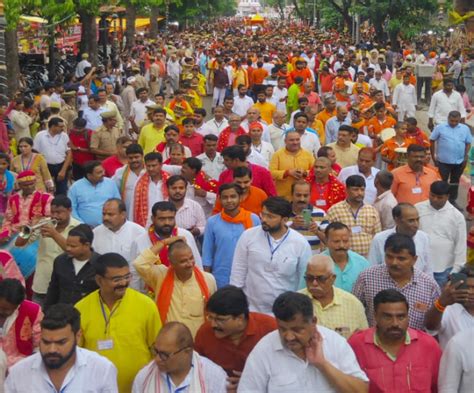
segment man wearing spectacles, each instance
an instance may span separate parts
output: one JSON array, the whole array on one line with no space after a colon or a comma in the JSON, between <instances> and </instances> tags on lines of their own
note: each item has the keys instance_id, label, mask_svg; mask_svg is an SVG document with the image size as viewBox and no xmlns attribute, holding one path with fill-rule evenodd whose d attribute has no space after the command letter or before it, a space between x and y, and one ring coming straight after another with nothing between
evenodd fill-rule
<instances>
[{"instance_id":1,"label":"man wearing spectacles","mask_svg":"<svg viewBox=\"0 0 474 393\"><path fill-rule=\"evenodd\" d=\"M136 375L152 358L150 349L161 327L161 323L156 306L150 298L134 290L129 287L132 276L128 262L124 257L116 253L107 253L100 256L95 264L96 270L95 278L100 289L93 292L79 302L74 306L81 312L81 323L82 337L80 345L85 348L96 352L110 360L117 367L119 393L130 393L133 381Z\"/></svg>"},{"instance_id":2,"label":"man wearing spectacles","mask_svg":"<svg viewBox=\"0 0 474 393\"><path fill-rule=\"evenodd\" d=\"M151 348L156 358L140 371L135 378L132 389L132 393L157 393L161 392L190 393L204 392L217 393L226 393L226 373L222 368L193 350L193 340L191 332L188 327L179 322L170 322L164 325Z\"/></svg>"},{"instance_id":3,"label":"man wearing spectacles","mask_svg":"<svg viewBox=\"0 0 474 393\"><path fill-rule=\"evenodd\" d=\"M229 285L221 288L210 297L206 305L207 321L200 328L197 333L194 346L197 352L224 368L228 376L228 392L234 392L237 387L240 376L248 356L256 344L267 334L277 328L276 322L274 318L265 314L250 312L248 302L243 290L234 286Z\"/></svg>"},{"instance_id":4,"label":"man wearing spectacles","mask_svg":"<svg viewBox=\"0 0 474 393\"><path fill-rule=\"evenodd\" d=\"M336 276L334 273L334 263L329 256L319 255L314 255L308 264L305 276L306 288L299 291L311 298L313 304L314 312L318 325L326 327L337 332L347 339L356 331L362 329L366 329L368 326L364 308L361 302L352 294L334 286Z\"/></svg>"}]
</instances>

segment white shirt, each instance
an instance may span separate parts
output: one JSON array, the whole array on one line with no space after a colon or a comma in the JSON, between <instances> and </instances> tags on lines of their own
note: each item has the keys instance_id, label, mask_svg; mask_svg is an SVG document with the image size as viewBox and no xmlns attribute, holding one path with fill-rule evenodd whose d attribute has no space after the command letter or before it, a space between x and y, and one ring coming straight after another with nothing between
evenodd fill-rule
<instances>
[{"instance_id":1,"label":"white shirt","mask_svg":"<svg viewBox=\"0 0 474 393\"><path fill-rule=\"evenodd\" d=\"M130 253L133 261L146 249L151 247L152 245L148 232L138 237L133 240ZM188 230L177 227L177 236L183 236L185 239L187 244L192 250L196 265L202 270L202 260L197 247L194 237Z\"/></svg>"},{"instance_id":2,"label":"white shirt","mask_svg":"<svg viewBox=\"0 0 474 393\"><path fill-rule=\"evenodd\" d=\"M448 201L444 207L438 210L432 207L429 200L415 204L420 217L420 229L429 234L432 253L431 254L431 261L434 272L442 272L448 268L453 267L454 272L461 270L466 261L467 248L466 246L467 242L466 223L463 214L460 212Z\"/></svg>"},{"instance_id":3,"label":"white shirt","mask_svg":"<svg viewBox=\"0 0 474 393\"><path fill-rule=\"evenodd\" d=\"M439 329L436 331L429 331L430 334L438 336L440 347L444 350L451 338L461 331L462 331L474 328L474 316L469 313L462 304L456 303L446 307L442 317Z\"/></svg>"},{"instance_id":4,"label":"white shirt","mask_svg":"<svg viewBox=\"0 0 474 393\"><path fill-rule=\"evenodd\" d=\"M292 392L305 393L336 393L337 391L330 383L321 371L306 361L301 359L283 345L278 331L276 330L263 337L254 348L247 359L238 387L237 393L288 393ZM345 339L337 333L318 324L317 329L323 338L322 345L324 356L332 365L345 374L359 379L368 382L368 378L360 367L352 349Z\"/></svg>"},{"instance_id":5,"label":"white shirt","mask_svg":"<svg viewBox=\"0 0 474 393\"><path fill-rule=\"evenodd\" d=\"M274 149L276 151L281 148L284 147L284 134L286 130L290 128L288 124L285 123L280 127L273 123L272 124L268 126L268 130L270 137L271 142Z\"/></svg>"},{"instance_id":6,"label":"white shirt","mask_svg":"<svg viewBox=\"0 0 474 393\"><path fill-rule=\"evenodd\" d=\"M206 175L215 180L218 180L220 175L225 169L224 161L223 158L219 152L216 152L216 155L212 161L204 152L196 157L201 161L202 165L202 170Z\"/></svg>"},{"instance_id":7,"label":"white shirt","mask_svg":"<svg viewBox=\"0 0 474 393\"><path fill-rule=\"evenodd\" d=\"M76 69L75 76L79 78L81 78L85 76L85 68L91 67L92 66L90 62L88 60L84 59L77 64Z\"/></svg>"},{"instance_id":8,"label":"white shirt","mask_svg":"<svg viewBox=\"0 0 474 393\"><path fill-rule=\"evenodd\" d=\"M268 169L269 165L269 162L257 151L253 149L251 149L250 153L247 157L247 161L251 163L252 164L264 167L264 168Z\"/></svg>"},{"instance_id":9,"label":"white shirt","mask_svg":"<svg viewBox=\"0 0 474 393\"><path fill-rule=\"evenodd\" d=\"M266 163L265 167L268 168L271 158L275 151L271 143L263 141L260 142L262 143L258 146L252 144L251 149L257 153L258 153L265 159Z\"/></svg>"},{"instance_id":10,"label":"white shirt","mask_svg":"<svg viewBox=\"0 0 474 393\"><path fill-rule=\"evenodd\" d=\"M440 364L438 383L438 393L472 393L474 385L474 353L472 350L472 345L474 341L474 328L458 333L450 342L443 353Z\"/></svg>"},{"instance_id":11,"label":"white shirt","mask_svg":"<svg viewBox=\"0 0 474 393\"><path fill-rule=\"evenodd\" d=\"M251 311L271 314L273 303L277 296L286 291L295 291L302 287L306 266L312 254L307 240L292 228L280 239L276 241L259 226L247 229L241 236L237 243L234 254L230 279L230 284L242 288L247 296Z\"/></svg>"},{"instance_id":12,"label":"white shirt","mask_svg":"<svg viewBox=\"0 0 474 393\"><path fill-rule=\"evenodd\" d=\"M134 117L134 121L137 126L139 126L147 117L147 108L145 107L155 104L154 102L149 99L147 99L147 101L143 103L141 100L134 101L131 106L130 117Z\"/></svg>"},{"instance_id":13,"label":"white shirt","mask_svg":"<svg viewBox=\"0 0 474 393\"><path fill-rule=\"evenodd\" d=\"M226 381L227 375L222 368L210 360L200 355L201 364L201 368L203 375L203 379L206 392L213 393L226 393ZM145 382L155 364L155 360L149 363L149 364L139 371L134 381L131 393L144 393ZM192 377L192 373L191 370L180 385L176 386L170 378L169 379L172 393L195 393L190 391L190 385ZM162 381L162 385L167 386L167 373L160 372L159 374ZM156 389L154 393L159 393Z\"/></svg>"},{"instance_id":14,"label":"white shirt","mask_svg":"<svg viewBox=\"0 0 474 393\"><path fill-rule=\"evenodd\" d=\"M101 115L101 113L106 112L105 108L101 107L100 107L96 110L95 110L88 106L83 110L83 114L82 116L86 121L86 128L90 129L94 131L96 130L103 125L103 121Z\"/></svg>"},{"instance_id":15,"label":"white shirt","mask_svg":"<svg viewBox=\"0 0 474 393\"><path fill-rule=\"evenodd\" d=\"M358 137L356 143L358 143L362 144L366 147L372 148L373 146L373 142L370 137L364 134L360 134L359 132Z\"/></svg>"},{"instance_id":16,"label":"white shirt","mask_svg":"<svg viewBox=\"0 0 474 393\"><path fill-rule=\"evenodd\" d=\"M222 131L228 126L228 121L224 116L223 121L219 122L214 118L208 121L203 125L202 129L198 132L204 136L211 134L218 136L219 136Z\"/></svg>"},{"instance_id":17,"label":"white shirt","mask_svg":"<svg viewBox=\"0 0 474 393\"><path fill-rule=\"evenodd\" d=\"M61 164L65 161L67 154L69 150L69 138L65 131L53 136L47 129L42 131L38 132L34 140L33 148L44 156L48 164Z\"/></svg>"},{"instance_id":18,"label":"white shirt","mask_svg":"<svg viewBox=\"0 0 474 393\"><path fill-rule=\"evenodd\" d=\"M417 259L414 266L419 270L431 276L433 273L432 260L431 243L428 234L420 230L418 230L413 238L416 249ZM388 237L396 232L396 227L377 233L374 237L371 243L369 254L367 259L372 265L383 264L385 260L384 246Z\"/></svg>"},{"instance_id":19,"label":"white shirt","mask_svg":"<svg viewBox=\"0 0 474 393\"><path fill-rule=\"evenodd\" d=\"M150 179L148 190L148 212L146 226L147 228L151 223L151 213L153 205L158 202L164 201L162 190L163 184L162 180L155 182ZM134 203L135 205L135 198L133 197L130 202L130 208L129 215L131 214L133 219ZM135 195L135 190L137 182L135 183L134 189L132 195Z\"/></svg>"},{"instance_id":20,"label":"white shirt","mask_svg":"<svg viewBox=\"0 0 474 393\"><path fill-rule=\"evenodd\" d=\"M176 225L179 227L184 228L189 230L194 227L198 228L201 234L203 235L206 223L206 218L203 209L197 202L185 197L183 206L176 211Z\"/></svg>"},{"instance_id":21,"label":"white shirt","mask_svg":"<svg viewBox=\"0 0 474 393\"><path fill-rule=\"evenodd\" d=\"M76 347L76 360L74 365L68 372L63 382L60 393L76 393L81 392L86 393L118 393L117 380L117 371L114 365L107 359L92 351L78 347ZM9 371L5 384L5 391L9 393L52 392L57 392L53 385L42 361L41 354L37 352L15 364Z\"/></svg>"},{"instance_id":22,"label":"white shirt","mask_svg":"<svg viewBox=\"0 0 474 393\"><path fill-rule=\"evenodd\" d=\"M369 85L377 89L382 91L384 95L384 97L386 97L390 96L390 94L387 82L384 78L382 78L379 80L375 79L377 78L373 78L369 80Z\"/></svg>"},{"instance_id":23,"label":"white shirt","mask_svg":"<svg viewBox=\"0 0 474 393\"><path fill-rule=\"evenodd\" d=\"M286 114L287 113L286 100L283 101L279 101L282 99L287 97L288 96L288 92L287 88L279 89L281 88L275 87L274 87L272 99L275 104L277 108L277 110L279 110L285 113Z\"/></svg>"},{"instance_id":24,"label":"white shirt","mask_svg":"<svg viewBox=\"0 0 474 393\"><path fill-rule=\"evenodd\" d=\"M376 199L377 195L377 191L374 184L375 177L380 170L374 167L371 167L371 174L367 177L359 171L358 165L354 165L352 166L346 167L342 169L337 178L344 184L349 176L354 175L359 175L363 177L366 183L364 202L366 204L373 205Z\"/></svg>"},{"instance_id":25,"label":"white shirt","mask_svg":"<svg viewBox=\"0 0 474 393\"><path fill-rule=\"evenodd\" d=\"M251 97L245 95L242 99L239 95L235 95L237 96L234 96L234 104L232 108L232 111L242 117L247 115L247 111L248 109L254 105L254 102Z\"/></svg>"},{"instance_id":26,"label":"white shirt","mask_svg":"<svg viewBox=\"0 0 474 393\"><path fill-rule=\"evenodd\" d=\"M75 275L77 276L78 274L85 265L90 260L81 261L75 258L72 259L74 269L75 271Z\"/></svg>"},{"instance_id":27,"label":"white shirt","mask_svg":"<svg viewBox=\"0 0 474 393\"><path fill-rule=\"evenodd\" d=\"M126 206L128 219L133 221L133 210L131 209L131 205L134 198L134 193L135 185L139 177L145 173L145 169L143 169L138 176L132 170L130 172L125 185L124 195L122 195L122 199ZM112 178L115 182L120 193L121 191L121 184L124 173L127 165L126 165L118 169L117 170Z\"/></svg>"},{"instance_id":28,"label":"white shirt","mask_svg":"<svg viewBox=\"0 0 474 393\"><path fill-rule=\"evenodd\" d=\"M383 231L391 228L395 227L395 224L392 213L392 209L399 203L394 196L390 189L389 189L377 197L373 205L379 214L380 219Z\"/></svg>"},{"instance_id":29,"label":"white shirt","mask_svg":"<svg viewBox=\"0 0 474 393\"><path fill-rule=\"evenodd\" d=\"M393 94L393 99L392 101L393 105L397 105L397 111L399 112L407 110L415 110L415 106L417 105L417 101L416 90L414 86L410 84L406 85L403 83L399 83L395 88Z\"/></svg>"},{"instance_id":30,"label":"white shirt","mask_svg":"<svg viewBox=\"0 0 474 393\"><path fill-rule=\"evenodd\" d=\"M463 101L462 96L457 91L453 91L448 98L447 94L442 90L441 90L433 94L428 112L428 117L433 118L435 125L447 122L449 112L454 111L459 111L461 114L461 118L466 118L466 112Z\"/></svg>"},{"instance_id":31,"label":"white shirt","mask_svg":"<svg viewBox=\"0 0 474 393\"><path fill-rule=\"evenodd\" d=\"M131 254L133 240L147 233L145 229L138 224L131 221L126 221L118 231L114 232L109 229L103 224L98 226L93 229L94 235L92 246L97 253L102 254L112 252L118 253L126 259L130 266L130 270L132 274L132 278L131 287L138 290L141 288L139 283L140 279L134 268L132 263L135 256Z\"/></svg>"}]
</instances>

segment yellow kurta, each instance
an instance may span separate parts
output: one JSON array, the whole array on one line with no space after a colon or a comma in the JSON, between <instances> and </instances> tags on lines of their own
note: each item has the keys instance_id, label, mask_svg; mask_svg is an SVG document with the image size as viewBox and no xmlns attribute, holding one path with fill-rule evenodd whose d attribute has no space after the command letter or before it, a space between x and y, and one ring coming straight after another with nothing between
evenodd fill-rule
<instances>
[{"instance_id":1,"label":"yellow kurta","mask_svg":"<svg viewBox=\"0 0 474 393\"><path fill-rule=\"evenodd\" d=\"M170 307L168 312L166 322L179 321L186 325L191 331L194 337L200 327L205 321L204 309L205 307L205 301L198 283L193 274L192 278L183 283L175 276L173 293L171 299ZM149 287L154 288L157 297L168 270L167 266L161 265L159 258L150 249L146 249L142 253L133 263L137 272ZM209 273L203 271L210 294L213 294L217 289L214 277Z\"/></svg>"},{"instance_id":2,"label":"yellow kurta","mask_svg":"<svg viewBox=\"0 0 474 393\"><path fill-rule=\"evenodd\" d=\"M148 297L134 290L129 288L120 302L114 307L114 311L110 319L110 309L104 304L104 311L110 320L107 330L104 316L102 312L101 303L98 290L93 292L74 305L81 312L81 328L83 333L80 345L84 348L94 351L110 360L116 367L118 371L118 384L120 393L130 393L135 375L153 358L150 349L161 327L161 323L156 304ZM98 346L107 340L113 340L113 347L109 349L98 350Z\"/></svg>"},{"instance_id":3,"label":"yellow kurta","mask_svg":"<svg viewBox=\"0 0 474 393\"><path fill-rule=\"evenodd\" d=\"M285 171L293 169L299 169L308 171L312 168L314 161L314 156L309 152L301 148L296 154L291 153L284 147L275 152L272 157L269 168L276 185L277 194L291 201L291 186L297 180L290 176L285 176Z\"/></svg>"},{"instance_id":4,"label":"yellow kurta","mask_svg":"<svg viewBox=\"0 0 474 393\"><path fill-rule=\"evenodd\" d=\"M335 153L336 157L336 162L343 168L357 164L359 148L354 144L351 143L350 147L346 148L343 148L338 145L336 141L327 145L333 149Z\"/></svg>"},{"instance_id":5,"label":"yellow kurta","mask_svg":"<svg viewBox=\"0 0 474 393\"><path fill-rule=\"evenodd\" d=\"M143 149L145 155L148 153L153 152L158 144L165 141L164 130L165 126L162 127L164 128L158 129L152 123L146 125L141 129L140 134L138 139L138 143Z\"/></svg>"}]
</instances>

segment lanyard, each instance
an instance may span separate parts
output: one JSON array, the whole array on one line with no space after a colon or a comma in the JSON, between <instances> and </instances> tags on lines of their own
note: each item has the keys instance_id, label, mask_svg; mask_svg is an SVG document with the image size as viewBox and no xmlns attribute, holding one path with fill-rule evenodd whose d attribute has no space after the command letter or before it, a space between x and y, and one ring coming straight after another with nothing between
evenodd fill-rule
<instances>
[{"instance_id":1,"label":"lanyard","mask_svg":"<svg viewBox=\"0 0 474 393\"><path fill-rule=\"evenodd\" d=\"M357 221L357 220L359 213L361 209L364 205L365 204L361 204L358 209L357 209L355 213L351 210L353 209L349 209L356 223Z\"/></svg>"},{"instance_id":2,"label":"lanyard","mask_svg":"<svg viewBox=\"0 0 474 393\"><path fill-rule=\"evenodd\" d=\"M110 313L108 317L107 316L104 306L104 304L100 296L99 294L99 296L100 304L102 313L105 323L105 328L104 333L106 336L111 319L113 315L118 308L121 302L120 300L113 308Z\"/></svg>"},{"instance_id":3,"label":"lanyard","mask_svg":"<svg viewBox=\"0 0 474 393\"><path fill-rule=\"evenodd\" d=\"M284 242L287 238L289 235L290 231L288 228L287 232L280 242L279 242L275 248L273 248L271 243L270 236L268 233L266 235L270 251L271 255L271 261L273 261L273 257L276 252Z\"/></svg>"},{"instance_id":4,"label":"lanyard","mask_svg":"<svg viewBox=\"0 0 474 393\"><path fill-rule=\"evenodd\" d=\"M23 159L23 157L21 157L21 162L22 168L23 170L27 170L31 168L30 167L34 154L31 154L30 158L29 159L26 167L25 167Z\"/></svg>"}]
</instances>

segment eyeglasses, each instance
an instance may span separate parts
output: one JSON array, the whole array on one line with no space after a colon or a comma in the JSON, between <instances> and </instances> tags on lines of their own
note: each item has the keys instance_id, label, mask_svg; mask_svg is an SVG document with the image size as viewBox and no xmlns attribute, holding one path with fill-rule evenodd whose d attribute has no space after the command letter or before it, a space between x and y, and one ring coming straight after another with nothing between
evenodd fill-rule
<instances>
[{"instance_id":1,"label":"eyeglasses","mask_svg":"<svg viewBox=\"0 0 474 393\"><path fill-rule=\"evenodd\" d=\"M111 281L116 284L117 283L119 283L123 281L130 281L132 277L132 274L130 273L127 274L122 276L108 277L103 277L106 279Z\"/></svg>"},{"instance_id":2,"label":"eyeglasses","mask_svg":"<svg viewBox=\"0 0 474 393\"><path fill-rule=\"evenodd\" d=\"M332 277L332 274L325 276L321 276L305 275L304 278L307 282L313 282L316 280L318 283L323 284L327 281Z\"/></svg>"},{"instance_id":3,"label":"eyeglasses","mask_svg":"<svg viewBox=\"0 0 474 393\"><path fill-rule=\"evenodd\" d=\"M233 318L234 317L230 316L226 318L219 317L215 317L211 315L207 314L206 317L207 321L212 322L214 322L219 325L223 325L226 322Z\"/></svg>"},{"instance_id":4,"label":"eyeglasses","mask_svg":"<svg viewBox=\"0 0 474 393\"><path fill-rule=\"evenodd\" d=\"M151 348L151 350L152 352L155 357L159 357L162 361L166 361L168 360L175 355L191 347L188 346L184 347L174 352L170 353L165 352L157 350L153 345Z\"/></svg>"}]
</instances>

